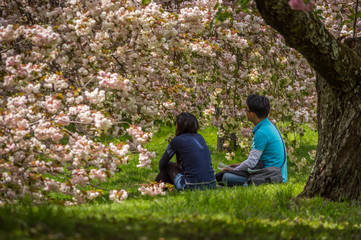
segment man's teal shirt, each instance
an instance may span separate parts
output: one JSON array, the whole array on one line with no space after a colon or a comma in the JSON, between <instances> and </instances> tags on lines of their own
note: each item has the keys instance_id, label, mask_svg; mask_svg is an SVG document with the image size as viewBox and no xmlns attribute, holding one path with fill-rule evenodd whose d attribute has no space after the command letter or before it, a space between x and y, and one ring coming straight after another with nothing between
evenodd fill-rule
<instances>
[{"instance_id":1,"label":"man's teal shirt","mask_svg":"<svg viewBox=\"0 0 361 240\"><path fill-rule=\"evenodd\" d=\"M284 142L280 133L276 127L270 122L268 117L257 124L253 130L253 135L254 135L252 143L252 149L263 151L263 152L260 158L263 162L266 167L281 167L284 162L284 164L281 170L282 172L283 182L287 182L287 156Z\"/></svg>"}]
</instances>

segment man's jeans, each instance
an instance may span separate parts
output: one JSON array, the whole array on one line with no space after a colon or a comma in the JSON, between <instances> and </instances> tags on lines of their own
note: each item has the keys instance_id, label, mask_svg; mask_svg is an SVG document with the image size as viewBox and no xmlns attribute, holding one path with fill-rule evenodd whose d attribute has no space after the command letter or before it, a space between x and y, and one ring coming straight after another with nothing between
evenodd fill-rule
<instances>
[{"instance_id":1,"label":"man's jeans","mask_svg":"<svg viewBox=\"0 0 361 240\"><path fill-rule=\"evenodd\" d=\"M242 186L247 182L248 178L240 176L230 173L224 173L223 177L222 178L222 182L227 186Z\"/></svg>"}]
</instances>

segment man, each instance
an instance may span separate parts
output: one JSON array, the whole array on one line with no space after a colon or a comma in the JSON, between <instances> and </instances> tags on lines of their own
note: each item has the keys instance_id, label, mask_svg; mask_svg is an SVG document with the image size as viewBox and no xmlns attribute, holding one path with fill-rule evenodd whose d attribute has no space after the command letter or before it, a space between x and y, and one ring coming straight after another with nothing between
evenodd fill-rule
<instances>
[{"instance_id":1,"label":"man","mask_svg":"<svg viewBox=\"0 0 361 240\"><path fill-rule=\"evenodd\" d=\"M248 96L246 103L246 113L248 120L252 122L255 126L253 130L253 134L252 147L247 160L239 164L233 164L229 166L233 167L224 169L225 173L222 178L222 182L225 183L229 186L242 185L247 182L248 178L247 176L240 176L226 171L240 171L247 172L248 168L252 169L261 164L265 167L281 167L283 183L287 181L287 157L284 142L280 133L276 127L268 120L268 116L270 109L269 101L267 97L254 94Z\"/></svg>"}]
</instances>

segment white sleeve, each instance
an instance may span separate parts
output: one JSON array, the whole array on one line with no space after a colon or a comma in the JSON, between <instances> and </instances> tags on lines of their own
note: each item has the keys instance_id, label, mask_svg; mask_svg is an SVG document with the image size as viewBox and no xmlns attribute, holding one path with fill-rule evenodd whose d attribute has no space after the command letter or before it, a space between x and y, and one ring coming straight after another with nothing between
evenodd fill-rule
<instances>
[{"instance_id":1,"label":"white sleeve","mask_svg":"<svg viewBox=\"0 0 361 240\"><path fill-rule=\"evenodd\" d=\"M241 170L243 168L248 169L246 168L251 168L255 167L258 162L259 161L261 156L263 152L263 151L255 149L251 149L251 150L247 159L238 166L233 169L234 170Z\"/></svg>"}]
</instances>

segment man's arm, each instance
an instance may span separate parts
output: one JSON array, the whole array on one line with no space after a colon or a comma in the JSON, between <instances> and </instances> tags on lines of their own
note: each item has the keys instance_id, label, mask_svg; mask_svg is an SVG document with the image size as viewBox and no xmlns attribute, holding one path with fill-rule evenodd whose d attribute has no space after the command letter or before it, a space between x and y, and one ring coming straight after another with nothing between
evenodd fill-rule
<instances>
[{"instance_id":1,"label":"man's arm","mask_svg":"<svg viewBox=\"0 0 361 240\"><path fill-rule=\"evenodd\" d=\"M242 170L246 170L249 168L254 168L257 164L258 163L263 152L263 151L255 149L251 149L250 153L247 159L243 162L233 169L231 170L237 170L235 171Z\"/></svg>"}]
</instances>

